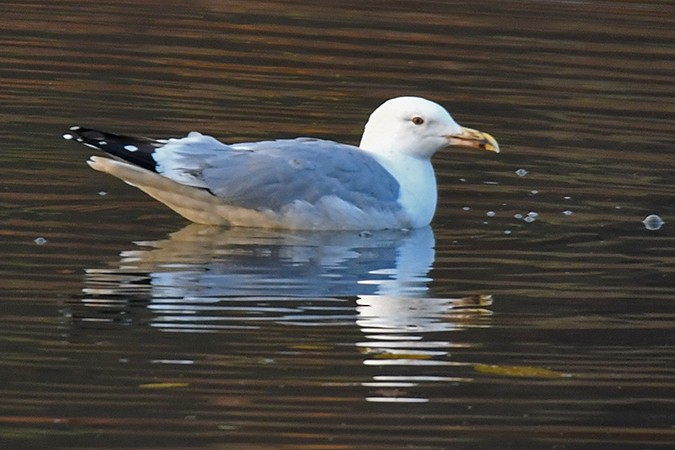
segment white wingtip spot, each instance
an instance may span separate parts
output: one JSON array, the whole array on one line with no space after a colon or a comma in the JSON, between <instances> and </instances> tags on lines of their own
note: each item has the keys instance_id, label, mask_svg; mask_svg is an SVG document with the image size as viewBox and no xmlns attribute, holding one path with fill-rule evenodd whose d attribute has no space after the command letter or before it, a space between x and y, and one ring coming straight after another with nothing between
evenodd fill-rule
<instances>
[{"instance_id":1,"label":"white wingtip spot","mask_svg":"<svg viewBox=\"0 0 675 450\"><path fill-rule=\"evenodd\" d=\"M107 142L105 141L99 141L98 144L101 145L107 145Z\"/></svg>"},{"instance_id":2,"label":"white wingtip spot","mask_svg":"<svg viewBox=\"0 0 675 450\"><path fill-rule=\"evenodd\" d=\"M71 140L73 139L73 135L69 134L64 134L62 135L63 139L67 140Z\"/></svg>"},{"instance_id":3,"label":"white wingtip spot","mask_svg":"<svg viewBox=\"0 0 675 450\"><path fill-rule=\"evenodd\" d=\"M134 152L138 151L138 147L137 147L133 145L126 145L125 144L124 149L130 152Z\"/></svg>"},{"instance_id":4,"label":"white wingtip spot","mask_svg":"<svg viewBox=\"0 0 675 450\"><path fill-rule=\"evenodd\" d=\"M77 126L73 126L69 128L72 131L76 131L80 130L81 127Z\"/></svg>"}]
</instances>

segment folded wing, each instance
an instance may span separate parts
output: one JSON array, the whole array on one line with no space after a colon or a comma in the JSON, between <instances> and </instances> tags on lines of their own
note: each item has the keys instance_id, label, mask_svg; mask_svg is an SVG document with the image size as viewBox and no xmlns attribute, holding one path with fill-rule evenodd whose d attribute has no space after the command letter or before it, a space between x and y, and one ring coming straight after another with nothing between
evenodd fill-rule
<instances>
[{"instance_id":1,"label":"folded wing","mask_svg":"<svg viewBox=\"0 0 675 450\"><path fill-rule=\"evenodd\" d=\"M313 205L329 197L338 199L361 209L395 212L401 208L398 203L399 183L373 158L356 147L325 140L304 138L226 145L209 136L194 132L183 138L162 140L119 135L73 126L73 139L91 147L99 149L127 162L158 174L183 185L208 191L226 204L246 209L276 211L298 202Z\"/></svg>"}]
</instances>

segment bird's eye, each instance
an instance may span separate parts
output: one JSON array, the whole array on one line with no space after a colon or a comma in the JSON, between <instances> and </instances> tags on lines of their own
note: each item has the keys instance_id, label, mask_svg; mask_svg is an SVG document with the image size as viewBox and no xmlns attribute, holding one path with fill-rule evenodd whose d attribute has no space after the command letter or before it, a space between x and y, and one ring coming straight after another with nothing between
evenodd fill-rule
<instances>
[{"instance_id":1,"label":"bird's eye","mask_svg":"<svg viewBox=\"0 0 675 450\"><path fill-rule=\"evenodd\" d=\"M413 124L417 125L421 125L424 123L424 119L418 116L414 116L411 120Z\"/></svg>"}]
</instances>

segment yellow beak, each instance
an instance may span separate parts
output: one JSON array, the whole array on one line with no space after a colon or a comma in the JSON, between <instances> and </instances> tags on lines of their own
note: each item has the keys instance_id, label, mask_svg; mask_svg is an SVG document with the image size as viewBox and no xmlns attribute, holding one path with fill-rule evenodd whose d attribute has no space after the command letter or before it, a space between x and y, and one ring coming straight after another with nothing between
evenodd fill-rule
<instances>
[{"instance_id":1,"label":"yellow beak","mask_svg":"<svg viewBox=\"0 0 675 450\"><path fill-rule=\"evenodd\" d=\"M463 147L491 151L499 153L499 146L497 142L490 134L464 127L462 127L462 133L448 136L449 140L449 146Z\"/></svg>"}]
</instances>

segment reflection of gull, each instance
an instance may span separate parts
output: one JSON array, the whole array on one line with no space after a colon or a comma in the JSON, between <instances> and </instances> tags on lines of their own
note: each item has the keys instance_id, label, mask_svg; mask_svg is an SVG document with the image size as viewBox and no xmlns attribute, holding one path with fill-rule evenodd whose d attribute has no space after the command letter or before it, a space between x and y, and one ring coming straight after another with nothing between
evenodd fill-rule
<instances>
[{"instance_id":1,"label":"reflection of gull","mask_svg":"<svg viewBox=\"0 0 675 450\"><path fill-rule=\"evenodd\" d=\"M395 260L389 267L370 271L370 275L382 275L376 280L360 280L359 284L375 286L375 295L396 296L415 296L424 295L428 289L428 280L427 275L434 261L434 239L433 232L430 227L415 230L413 238L397 241Z\"/></svg>"},{"instance_id":2,"label":"reflection of gull","mask_svg":"<svg viewBox=\"0 0 675 450\"><path fill-rule=\"evenodd\" d=\"M161 303L169 299L197 302L235 296L288 296L299 297L352 296L394 291L400 295L412 295L426 288L426 276L433 262L433 231L428 227L408 231L386 230L369 233L345 232L288 232L269 230L237 229L224 229L193 224L173 234L166 240L138 243L141 249L123 252L119 269L89 269L87 294L99 294L118 288L120 278L127 274L132 278L143 272L150 278L147 287L154 303Z\"/></svg>"},{"instance_id":3,"label":"reflection of gull","mask_svg":"<svg viewBox=\"0 0 675 450\"><path fill-rule=\"evenodd\" d=\"M471 296L459 298L429 297L428 292L429 272L434 262L434 235L429 227L409 231L349 232L289 232L247 229L224 229L193 224L171 235L169 239L137 243L138 249L123 252L119 267L87 270L82 306L72 315L83 328L92 320L97 327L102 321L133 321L134 314L127 314L129 303L148 307L151 325L159 330L193 333L216 333L228 329L256 329L269 322L293 326L350 326L356 323L365 337L353 342L364 356L364 364L380 372L364 384L371 391L368 401L425 401L425 396L411 392L422 383L457 381L457 376L428 370L443 370L463 364L450 360L449 350L465 347L456 332L467 328L486 326L490 296Z\"/></svg>"},{"instance_id":4,"label":"reflection of gull","mask_svg":"<svg viewBox=\"0 0 675 450\"><path fill-rule=\"evenodd\" d=\"M194 132L180 139L157 140L124 136L74 126L64 137L104 151L120 160L95 156L88 162L92 168L113 175L139 188L190 220L201 224L239 225L256 227L325 230L397 229L423 227L430 223L436 208L436 180L430 160L434 153L448 146L470 147L498 152L498 145L490 135L459 126L442 106L416 97L401 97L385 102L371 114L359 147L323 140L304 138L226 145L209 136Z\"/></svg>"}]
</instances>

